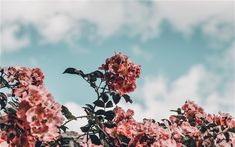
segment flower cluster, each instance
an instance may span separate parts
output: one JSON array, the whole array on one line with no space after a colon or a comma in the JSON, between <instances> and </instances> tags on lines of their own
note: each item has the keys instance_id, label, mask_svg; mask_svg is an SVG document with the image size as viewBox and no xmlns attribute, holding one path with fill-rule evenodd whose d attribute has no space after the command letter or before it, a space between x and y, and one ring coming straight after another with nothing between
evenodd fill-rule
<instances>
[{"instance_id":1,"label":"flower cluster","mask_svg":"<svg viewBox=\"0 0 235 147\"><path fill-rule=\"evenodd\" d=\"M131 110L124 111L121 107L116 107L114 111L116 115L114 120L116 125L114 128L105 128L105 130L114 141L115 146L119 146L123 145L132 146L145 147L143 146L166 147L178 147L191 146L200 147L204 146L207 147L212 146L229 147L235 144L235 136L234 132L235 126L235 119L228 114L224 114L216 115L206 114L203 109L192 101L186 101L182 108L177 110L179 114L170 116L170 120L164 119L160 122L156 122L151 119L146 119L142 122L137 122L133 117L134 112Z\"/></svg>"},{"instance_id":2,"label":"flower cluster","mask_svg":"<svg viewBox=\"0 0 235 147\"><path fill-rule=\"evenodd\" d=\"M14 146L20 145L26 146L33 147L37 141L47 143L59 137L59 131L58 127L62 124L63 118L61 112L61 105L55 101L53 97L46 89L43 84L44 75L39 68L9 67L4 69L4 73L7 78L9 82L7 83L8 87L12 86L12 93L7 95L10 97L14 97L13 102L15 102L12 108L14 111L11 112L7 111L2 117L3 121L2 126L3 126L0 135L1 138L0 141L7 141L9 145Z\"/></svg>"},{"instance_id":3,"label":"flower cluster","mask_svg":"<svg viewBox=\"0 0 235 147\"><path fill-rule=\"evenodd\" d=\"M235 120L230 114L224 113L219 113L218 115L208 114L202 108L192 101L186 101L181 108L172 111L177 113L171 116L167 119L163 119L158 122L152 119L145 119L141 122L134 120L134 111L130 109L126 111L117 105L123 97L126 102L132 103L132 98L127 94L136 88L136 81L140 74L140 65L135 64L129 60L127 56L119 53L107 59L100 69L90 73L85 73L81 70L74 68L67 68L64 73L80 75L93 88L97 95L97 99L91 104L87 104L83 107L86 115L80 116L75 116L70 112L68 108L56 102L53 97L43 85L44 76L40 69L36 68L15 67L3 68L0 67L0 90L0 104L0 147L4 141L11 147L22 146L32 147L36 146L40 147L49 146L68 146L72 145L71 140L77 143L73 146L93 147L110 146L117 147L122 146L135 147L149 147L147 146L159 147L231 147L235 146ZM67 132L67 124L71 121L80 119L87 118L87 124L81 127L82 134ZM66 120L63 124L63 114ZM10 93L5 92L10 90ZM61 130L65 131L62 134Z\"/></svg>"},{"instance_id":4,"label":"flower cluster","mask_svg":"<svg viewBox=\"0 0 235 147\"><path fill-rule=\"evenodd\" d=\"M140 65L135 64L129 60L129 58L125 55L121 53L118 53L111 57L106 59L106 62L100 68L100 69L105 71L105 74L104 74L106 82L111 90L119 92L121 95L127 93L134 91L134 90L136 87L136 79L140 77L139 76L141 71Z\"/></svg>"}]
</instances>

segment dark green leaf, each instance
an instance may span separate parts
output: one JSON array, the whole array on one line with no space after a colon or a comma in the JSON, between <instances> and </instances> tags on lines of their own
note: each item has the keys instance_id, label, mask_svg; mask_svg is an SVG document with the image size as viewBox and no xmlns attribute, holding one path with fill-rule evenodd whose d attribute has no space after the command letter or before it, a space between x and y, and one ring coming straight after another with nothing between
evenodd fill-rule
<instances>
[{"instance_id":1,"label":"dark green leaf","mask_svg":"<svg viewBox=\"0 0 235 147\"><path fill-rule=\"evenodd\" d=\"M54 141L50 141L52 142L49 142L49 147L58 147L58 142ZM45 146L40 146L43 147Z\"/></svg>"},{"instance_id":2,"label":"dark green leaf","mask_svg":"<svg viewBox=\"0 0 235 147\"><path fill-rule=\"evenodd\" d=\"M115 104L118 104L121 98L122 97L118 94L113 94L113 97L112 97Z\"/></svg>"},{"instance_id":3,"label":"dark green leaf","mask_svg":"<svg viewBox=\"0 0 235 147\"><path fill-rule=\"evenodd\" d=\"M200 133L205 133L207 129L205 125L202 125L200 131L202 132Z\"/></svg>"},{"instance_id":4,"label":"dark green leaf","mask_svg":"<svg viewBox=\"0 0 235 147\"><path fill-rule=\"evenodd\" d=\"M101 97L102 99L105 103L109 100L109 96L105 93L101 93Z\"/></svg>"},{"instance_id":5,"label":"dark green leaf","mask_svg":"<svg viewBox=\"0 0 235 147\"><path fill-rule=\"evenodd\" d=\"M196 141L195 140L191 138L189 141L189 147L197 147Z\"/></svg>"},{"instance_id":6,"label":"dark green leaf","mask_svg":"<svg viewBox=\"0 0 235 147\"><path fill-rule=\"evenodd\" d=\"M106 104L106 108L114 107L113 106L113 105L112 101L110 101Z\"/></svg>"},{"instance_id":7,"label":"dark green leaf","mask_svg":"<svg viewBox=\"0 0 235 147\"><path fill-rule=\"evenodd\" d=\"M93 102L96 106L100 107L104 107L105 103L104 105L104 102L100 100L95 100L97 101Z\"/></svg>"},{"instance_id":8,"label":"dark green leaf","mask_svg":"<svg viewBox=\"0 0 235 147\"><path fill-rule=\"evenodd\" d=\"M81 131L84 132L88 132L90 128L90 125L88 124L82 127L80 127Z\"/></svg>"},{"instance_id":9,"label":"dark green leaf","mask_svg":"<svg viewBox=\"0 0 235 147\"><path fill-rule=\"evenodd\" d=\"M230 138L229 133L227 132L225 132L224 135L227 142L229 142Z\"/></svg>"},{"instance_id":10,"label":"dark green leaf","mask_svg":"<svg viewBox=\"0 0 235 147\"><path fill-rule=\"evenodd\" d=\"M16 109L18 108L17 104L11 101L10 101L7 103ZM1 101L1 100L0 99L0 101Z\"/></svg>"},{"instance_id":11,"label":"dark green leaf","mask_svg":"<svg viewBox=\"0 0 235 147\"><path fill-rule=\"evenodd\" d=\"M94 71L96 72L93 72L96 77L99 78L103 78L104 76L102 72L98 70Z\"/></svg>"},{"instance_id":12,"label":"dark green leaf","mask_svg":"<svg viewBox=\"0 0 235 147\"><path fill-rule=\"evenodd\" d=\"M96 88L96 86L95 82L91 82L90 85L92 88Z\"/></svg>"},{"instance_id":13,"label":"dark green leaf","mask_svg":"<svg viewBox=\"0 0 235 147\"><path fill-rule=\"evenodd\" d=\"M130 140L129 138L125 136L120 134L118 137L119 137L119 138L123 143L127 144L131 141Z\"/></svg>"},{"instance_id":14,"label":"dark green leaf","mask_svg":"<svg viewBox=\"0 0 235 147\"><path fill-rule=\"evenodd\" d=\"M99 138L95 135L89 135L90 138L92 143L96 145L101 145L101 142Z\"/></svg>"},{"instance_id":15,"label":"dark green leaf","mask_svg":"<svg viewBox=\"0 0 235 147\"><path fill-rule=\"evenodd\" d=\"M186 117L184 115L181 114L177 115L171 115L179 119L181 119L185 121L186 121Z\"/></svg>"},{"instance_id":16,"label":"dark green leaf","mask_svg":"<svg viewBox=\"0 0 235 147\"><path fill-rule=\"evenodd\" d=\"M8 136L8 137L11 141L14 137L15 138L16 135L13 133L9 133Z\"/></svg>"},{"instance_id":17,"label":"dark green leaf","mask_svg":"<svg viewBox=\"0 0 235 147\"><path fill-rule=\"evenodd\" d=\"M6 87L8 87L8 83L1 75L0 77L0 89Z\"/></svg>"},{"instance_id":18,"label":"dark green leaf","mask_svg":"<svg viewBox=\"0 0 235 147\"><path fill-rule=\"evenodd\" d=\"M126 95L122 95L127 103L129 103L127 102L133 103L132 98L131 100L130 96L125 94Z\"/></svg>"},{"instance_id":19,"label":"dark green leaf","mask_svg":"<svg viewBox=\"0 0 235 147\"><path fill-rule=\"evenodd\" d=\"M160 119L163 121L167 121L168 125L171 125L171 122L167 119ZM154 124L155 122L155 120L151 120L153 121Z\"/></svg>"},{"instance_id":20,"label":"dark green leaf","mask_svg":"<svg viewBox=\"0 0 235 147\"><path fill-rule=\"evenodd\" d=\"M4 112L8 113L13 113L14 114L18 111L12 107L11 107L7 108L8 109Z\"/></svg>"},{"instance_id":21,"label":"dark green leaf","mask_svg":"<svg viewBox=\"0 0 235 147\"><path fill-rule=\"evenodd\" d=\"M67 132L65 131L69 128L63 125L59 127L64 131L65 132Z\"/></svg>"},{"instance_id":22,"label":"dark green leaf","mask_svg":"<svg viewBox=\"0 0 235 147\"><path fill-rule=\"evenodd\" d=\"M60 147L69 146L71 139L72 138L65 137L61 137L61 141L60 139L61 143L62 146ZM40 145L40 147L41 147L41 146Z\"/></svg>"},{"instance_id":23,"label":"dark green leaf","mask_svg":"<svg viewBox=\"0 0 235 147\"><path fill-rule=\"evenodd\" d=\"M105 111L101 109L99 110L98 110L94 113L97 115L104 115L105 113Z\"/></svg>"},{"instance_id":24,"label":"dark green leaf","mask_svg":"<svg viewBox=\"0 0 235 147\"><path fill-rule=\"evenodd\" d=\"M235 128L229 128L228 131L234 133L235 133Z\"/></svg>"},{"instance_id":25,"label":"dark green leaf","mask_svg":"<svg viewBox=\"0 0 235 147\"><path fill-rule=\"evenodd\" d=\"M176 110L171 110L169 111L176 112L178 114L182 114L181 109L179 108Z\"/></svg>"},{"instance_id":26,"label":"dark green leaf","mask_svg":"<svg viewBox=\"0 0 235 147\"><path fill-rule=\"evenodd\" d=\"M91 82L95 82L97 79L95 75L93 74L95 73L90 73L88 74L87 75L87 79Z\"/></svg>"},{"instance_id":27,"label":"dark green leaf","mask_svg":"<svg viewBox=\"0 0 235 147\"><path fill-rule=\"evenodd\" d=\"M91 110L95 109L94 108L93 106L89 104L84 104Z\"/></svg>"},{"instance_id":28,"label":"dark green leaf","mask_svg":"<svg viewBox=\"0 0 235 147\"><path fill-rule=\"evenodd\" d=\"M82 75L80 76L85 77L85 73L84 75L83 71L75 69L76 68L68 68L62 73L65 74L63 73L73 74Z\"/></svg>"},{"instance_id":29,"label":"dark green leaf","mask_svg":"<svg viewBox=\"0 0 235 147\"><path fill-rule=\"evenodd\" d=\"M214 123L211 123L207 125L207 128L212 128L218 126Z\"/></svg>"},{"instance_id":30,"label":"dark green leaf","mask_svg":"<svg viewBox=\"0 0 235 147\"><path fill-rule=\"evenodd\" d=\"M99 135L100 139L104 139L105 138L105 134L101 131L100 130Z\"/></svg>"},{"instance_id":31,"label":"dark green leaf","mask_svg":"<svg viewBox=\"0 0 235 147\"><path fill-rule=\"evenodd\" d=\"M106 118L105 116L106 119L111 121L111 119L112 121L115 116L115 113L111 110L110 110L105 113Z\"/></svg>"},{"instance_id":32,"label":"dark green leaf","mask_svg":"<svg viewBox=\"0 0 235 147\"><path fill-rule=\"evenodd\" d=\"M35 144L35 147L41 147L42 143L41 141L37 140Z\"/></svg>"},{"instance_id":33,"label":"dark green leaf","mask_svg":"<svg viewBox=\"0 0 235 147\"><path fill-rule=\"evenodd\" d=\"M116 124L111 122L108 122L104 123L105 127L109 128L113 128L116 127Z\"/></svg>"},{"instance_id":34,"label":"dark green leaf","mask_svg":"<svg viewBox=\"0 0 235 147\"><path fill-rule=\"evenodd\" d=\"M69 110L66 106L62 105L62 111L61 111L64 116L69 120L77 118L69 111Z\"/></svg>"},{"instance_id":35,"label":"dark green leaf","mask_svg":"<svg viewBox=\"0 0 235 147\"><path fill-rule=\"evenodd\" d=\"M98 116L97 117L100 122L103 122L104 118L103 120L103 116L100 115Z\"/></svg>"},{"instance_id":36,"label":"dark green leaf","mask_svg":"<svg viewBox=\"0 0 235 147\"><path fill-rule=\"evenodd\" d=\"M7 97L4 93L0 92L0 111L1 109L5 109L5 108L7 104Z\"/></svg>"}]
</instances>

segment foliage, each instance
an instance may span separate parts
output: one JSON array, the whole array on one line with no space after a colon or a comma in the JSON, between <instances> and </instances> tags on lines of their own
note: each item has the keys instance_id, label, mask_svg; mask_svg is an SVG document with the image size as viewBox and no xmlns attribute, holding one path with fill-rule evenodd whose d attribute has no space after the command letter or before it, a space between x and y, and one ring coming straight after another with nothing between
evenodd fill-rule
<instances>
[{"instance_id":1,"label":"foliage","mask_svg":"<svg viewBox=\"0 0 235 147\"><path fill-rule=\"evenodd\" d=\"M53 97L47 90L43 84L44 75L40 69L36 68L14 67L0 68L0 130L0 144L5 141L11 146L27 146L31 147L36 146L62 146L69 143L72 139L79 146L114 146L132 147L137 146L142 147L146 146L163 147L181 147L188 146L193 147L226 146L235 146L235 119L228 114L224 113L217 115L205 113L203 109L192 101L189 100L181 107L176 110L170 110L176 113L167 119L157 122L153 119L143 119L143 122L139 122L134 119L134 111L129 109L126 111L118 106L120 101L132 103L132 98L127 94L135 90L136 86L136 80L139 78L141 71L140 65L135 64L125 55L119 53L107 59L96 71L86 73L79 69L69 67L62 73L67 74L77 75L86 81L94 91L97 97L91 104L86 104L83 108L86 114L85 116L76 116L71 113L68 108L56 102ZM67 132L67 124L72 121L80 118L87 119L87 124L80 127L82 134L71 135L71 132ZM65 133L70 134L70 136L64 136Z\"/></svg>"}]
</instances>

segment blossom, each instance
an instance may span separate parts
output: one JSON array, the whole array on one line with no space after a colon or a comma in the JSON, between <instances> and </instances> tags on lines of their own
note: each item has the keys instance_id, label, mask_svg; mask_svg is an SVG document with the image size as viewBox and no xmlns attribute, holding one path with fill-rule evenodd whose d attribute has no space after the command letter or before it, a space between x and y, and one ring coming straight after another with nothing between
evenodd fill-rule
<instances>
[{"instance_id":1,"label":"blossom","mask_svg":"<svg viewBox=\"0 0 235 147\"><path fill-rule=\"evenodd\" d=\"M235 120L230 114L221 112L217 115L213 114L207 114L204 109L192 101L188 100L176 111L177 115L172 115L167 119L163 119L157 122L152 119L144 119L140 123L134 119L134 110L128 109L126 112L123 108L116 106L112 112L114 118L111 120L105 118L110 112L104 110L105 113L103 117L92 110L88 112L88 123L91 130L86 133L75 139L79 141L80 146L89 147L103 146L106 142L111 146L129 146L144 147L148 146L155 147L176 147L191 146L202 147L217 146L226 147L235 146L235 136L234 132L235 124ZM63 118L61 112L61 105L55 101L54 97L45 87L43 83L44 76L41 70L37 68L13 67L3 69L5 78L11 86L7 85L13 90L11 94L6 94L6 97L12 97L16 98L8 101L13 102L6 107L12 106L11 109L6 108L0 117L0 146L6 142L11 146L25 146L34 147L37 141L44 143L46 147L53 140L61 138L59 128L63 122ZM121 95L133 91L136 86L136 80L140 74L140 66L135 64L129 60L127 56L120 53L108 59L99 69L104 70L104 79L109 87L108 91L104 91L111 94L115 91ZM96 135L100 141L101 145L95 145L91 135ZM96 126L98 129L94 130ZM107 90L105 86L104 90Z\"/></svg>"},{"instance_id":2,"label":"blossom","mask_svg":"<svg viewBox=\"0 0 235 147\"><path fill-rule=\"evenodd\" d=\"M105 64L101 65L100 69L105 71L104 77L108 85L111 90L119 92L121 95L134 91L136 87L136 79L139 78L141 70L140 65L135 64L129 60L129 58L125 55L121 53L119 53L107 59L106 60Z\"/></svg>"},{"instance_id":3,"label":"blossom","mask_svg":"<svg viewBox=\"0 0 235 147\"><path fill-rule=\"evenodd\" d=\"M234 128L234 123L235 119L230 115L226 113L221 113L218 115L206 114L200 106L191 101L186 101L182 108L177 115L171 115L169 120L164 119L160 122L156 122L155 120L151 119L144 119L143 122L137 122L133 117L135 111L128 109L130 110L125 111L120 107L114 108L115 116L114 121L117 127L111 128L105 128L106 133L115 140L114 142L115 146L120 146L124 142L129 146L146 147L144 146L161 147L175 147L190 146L191 143L194 143L196 147L205 146L205 147L214 146L221 146L225 147L229 146L234 145L235 141L235 134L231 132L225 132L230 128ZM127 138L126 140L122 140L119 136L121 135Z\"/></svg>"},{"instance_id":4,"label":"blossom","mask_svg":"<svg viewBox=\"0 0 235 147\"><path fill-rule=\"evenodd\" d=\"M206 117L206 113L204 112L203 108L199 106L192 101L186 101L184 105L182 106L182 110L184 110L185 115L189 120L192 124L193 121L194 125L197 125L202 124L202 120Z\"/></svg>"},{"instance_id":5,"label":"blossom","mask_svg":"<svg viewBox=\"0 0 235 147\"><path fill-rule=\"evenodd\" d=\"M36 140L46 143L58 138L60 136L58 127L63 123L63 118L61 112L61 105L55 101L51 93L47 90L43 84L44 76L42 72L39 68L13 67L9 67L11 68L4 69L8 79L12 84L16 84L13 88L13 96L19 98L17 105L18 105L16 114L12 113L9 113L2 117L5 124L9 126L2 130L1 135L1 139L0 141L4 140L8 142L10 146L16 146L20 145L25 146L34 147Z\"/></svg>"}]
</instances>

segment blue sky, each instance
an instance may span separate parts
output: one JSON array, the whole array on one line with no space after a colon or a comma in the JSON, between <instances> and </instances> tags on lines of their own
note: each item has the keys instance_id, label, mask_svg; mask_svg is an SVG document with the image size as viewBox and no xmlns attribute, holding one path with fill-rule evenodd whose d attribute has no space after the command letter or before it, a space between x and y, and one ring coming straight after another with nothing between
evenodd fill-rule
<instances>
[{"instance_id":1,"label":"blue sky","mask_svg":"<svg viewBox=\"0 0 235 147\"><path fill-rule=\"evenodd\" d=\"M50 90L57 100L71 108L77 114L82 113L80 106L93 101L95 96L89 86L77 76L63 75L62 72L68 67L75 67L88 72L95 70L110 56L117 52L122 52L126 54L135 62L142 66L142 74L138 82L138 89L132 94L134 101L134 105L122 104L123 107L135 109L138 114L137 119L145 117L162 118L170 114L169 110L180 106L185 100L190 99L195 101L201 105L209 112L216 113L220 111L231 112L234 116L235 108L235 77L235 32L235 1L158 1L104 0L100 1L94 0L35 0L23 1L1 0L2 5L1 24L1 65L6 66L18 65L22 66L39 67L44 71L46 77L45 82L46 87Z\"/></svg>"}]
</instances>

